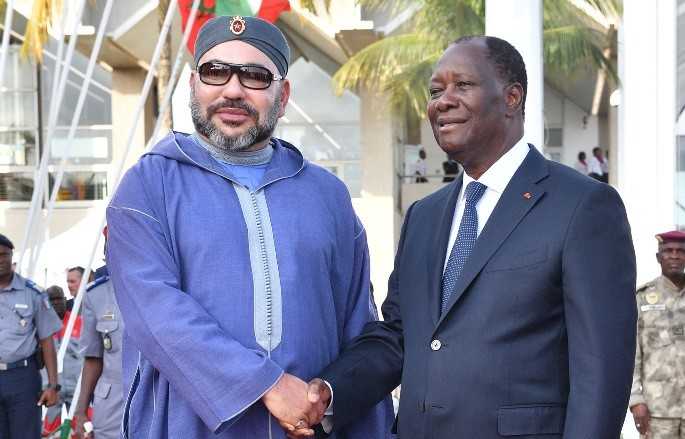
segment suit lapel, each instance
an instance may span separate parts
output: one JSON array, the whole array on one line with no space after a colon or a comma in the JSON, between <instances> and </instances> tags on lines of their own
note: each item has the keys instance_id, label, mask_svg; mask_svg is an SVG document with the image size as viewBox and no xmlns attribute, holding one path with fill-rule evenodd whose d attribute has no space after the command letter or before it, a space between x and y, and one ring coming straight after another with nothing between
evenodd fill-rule
<instances>
[{"instance_id":1,"label":"suit lapel","mask_svg":"<svg viewBox=\"0 0 685 439\"><path fill-rule=\"evenodd\" d=\"M528 212L534 207L544 194L544 190L535 184L548 175L547 165L545 159L535 148L531 146L528 155L507 186L476 242L475 246L453 291L448 302L446 310L438 320L436 328L450 311L485 265Z\"/></svg>"},{"instance_id":2,"label":"suit lapel","mask_svg":"<svg viewBox=\"0 0 685 439\"><path fill-rule=\"evenodd\" d=\"M457 201L463 182L463 171L451 185L451 189L448 193L448 197L441 212L437 230L431 248L435 250L431 252L428 260L430 272L428 290L430 311L433 323L437 324L440 315L441 295L441 286L443 269L445 262L450 233Z\"/></svg>"}]
</instances>

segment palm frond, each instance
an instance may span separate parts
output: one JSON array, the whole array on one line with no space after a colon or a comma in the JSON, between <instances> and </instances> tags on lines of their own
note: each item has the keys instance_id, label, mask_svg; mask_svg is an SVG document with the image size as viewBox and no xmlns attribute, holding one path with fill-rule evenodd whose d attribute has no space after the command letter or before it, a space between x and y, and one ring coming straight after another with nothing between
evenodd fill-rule
<instances>
[{"instance_id":1,"label":"palm frond","mask_svg":"<svg viewBox=\"0 0 685 439\"><path fill-rule=\"evenodd\" d=\"M388 94L390 107L399 114L412 114L420 118L425 118L426 107L429 97L428 88L428 83L435 64L441 55L441 51L438 51L407 68L399 74L393 77L385 86L384 92Z\"/></svg>"},{"instance_id":2,"label":"palm frond","mask_svg":"<svg viewBox=\"0 0 685 439\"><path fill-rule=\"evenodd\" d=\"M418 7L418 9L422 8L425 4L427 0L357 0L357 4L370 11L383 11L391 17L393 17L409 9Z\"/></svg>"},{"instance_id":3,"label":"palm frond","mask_svg":"<svg viewBox=\"0 0 685 439\"><path fill-rule=\"evenodd\" d=\"M440 54L445 46L431 37L415 33L387 37L368 46L350 58L336 73L333 78L336 93L341 93L345 89L357 90L362 87L378 90L385 90L394 77L402 74L404 70L426 59L433 59L436 53Z\"/></svg>"},{"instance_id":4,"label":"palm frond","mask_svg":"<svg viewBox=\"0 0 685 439\"><path fill-rule=\"evenodd\" d=\"M484 33L484 0L461 0L457 1L451 0L425 0L425 6L417 13L414 28L415 32L431 35L436 39L447 44L464 35L480 35Z\"/></svg>"},{"instance_id":5,"label":"palm frond","mask_svg":"<svg viewBox=\"0 0 685 439\"><path fill-rule=\"evenodd\" d=\"M463 35L478 35L484 33L485 0L358 0L361 5L368 8L382 8L386 12L400 5L404 8L417 4L421 6L402 29L403 34L390 36L369 46L350 58L334 76L333 81L337 94L346 89L356 90L362 87L388 94L392 106L399 111L409 111L423 117L428 98L427 83L432 68L448 44ZM578 2L585 2L591 8L607 17L620 16L620 0L547 0L543 2L544 54L546 68L568 78L590 65L603 70L613 79L617 80L616 68L611 58L605 55L606 49L612 46L615 35L613 31L606 31L584 9L578 7Z\"/></svg>"},{"instance_id":6,"label":"palm frond","mask_svg":"<svg viewBox=\"0 0 685 439\"><path fill-rule=\"evenodd\" d=\"M620 18L622 14L622 5L621 1L617 0L581 0L585 3L596 10L602 15L612 21L617 23Z\"/></svg>"},{"instance_id":7,"label":"palm frond","mask_svg":"<svg viewBox=\"0 0 685 439\"><path fill-rule=\"evenodd\" d=\"M34 0L31 17L28 21L24 38L20 53L23 58L29 57L38 62L42 62L42 49L48 38L48 27L54 17L58 15L62 8L62 0Z\"/></svg>"},{"instance_id":8,"label":"palm frond","mask_svg":"<svg viewBox=\"0 0 685 439\"><path fill-rule=\"evenodd\" d=\"M579 26L568 25L543 30L543 49L545 66L553 71L571 74L580 70L588 65L592 65L603 70L614 80L618 79L617 71L612 61L604 56L603 51L602 36L594 34L594 32Z\"/></svg>"}]
</instances>

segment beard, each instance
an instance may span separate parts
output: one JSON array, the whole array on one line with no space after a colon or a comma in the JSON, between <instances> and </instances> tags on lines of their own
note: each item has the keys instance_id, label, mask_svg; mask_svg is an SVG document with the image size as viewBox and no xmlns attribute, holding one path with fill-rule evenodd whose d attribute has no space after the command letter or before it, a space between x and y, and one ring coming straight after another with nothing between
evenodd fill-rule
<instances>
[{"instance_id":1,"label":"beard","mask_svg":"<svg viewBox=\"0 0 685 439\"><path fill-rule=\"evenodd\" d=\"M218 103L208 106L205 114L204 114L191 86L191 115L196 131L208 139L215 146L219 149L226 152L241 152L247 150L253 145L268 139L272 136L276 126L282 98L281 91L279 90L272 106L266 114L263 123L259 121L259 111L242 100L226 99ZM253 119L254 125L248 128L245 133L234 136L229 136L222 132L219 126L211 121L212 115L221 108L237 108L246 111L249 117ZM238 126L235 124L226 123L230 126Z\"/></svg>"}]
</instances>

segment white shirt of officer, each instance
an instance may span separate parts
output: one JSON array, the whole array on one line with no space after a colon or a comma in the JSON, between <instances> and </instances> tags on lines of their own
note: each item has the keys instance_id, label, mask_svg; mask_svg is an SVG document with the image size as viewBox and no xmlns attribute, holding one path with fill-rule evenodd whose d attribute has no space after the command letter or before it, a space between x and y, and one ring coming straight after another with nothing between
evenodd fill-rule
<instances>
[{"instance_id":1,"label":"white shirt of officer","mask_svg":"<svg viewBox=\"0 0 685 439\"><path fill-rule=\"evenodd\" d=\"M62 323L52 308L47 295L42 293L33 283L14 273L12 281L8 287L0 290L0 363L12 363L26 359L35 353L38 345L38 340L48 338L61 329Z\"/></svg>"}]
</instances>

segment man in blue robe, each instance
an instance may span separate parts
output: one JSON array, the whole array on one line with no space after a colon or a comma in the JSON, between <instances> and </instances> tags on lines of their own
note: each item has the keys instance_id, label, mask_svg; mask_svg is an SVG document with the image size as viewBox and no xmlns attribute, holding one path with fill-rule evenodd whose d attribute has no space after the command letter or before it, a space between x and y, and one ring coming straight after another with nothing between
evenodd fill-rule
<instances>
[{"instance_id":1,"label":"man in blue robe","mask_svg":"<svg viewBox=\"0 0 685 439\"><path fill-rule=\"evenodd\" d=\"M195 46L195 69L191 78L191 110L196 130L194 134L171 133L128 170L108 208L108 261L119 307L126 326L123 343L124 438L220 438L224 439L285 438L288 425L312 431L328 428L312 424L323 403L307 399L307 380L332 361L377 313L369 292L368 252L364 228L355 215L346 186L327 171L306 161L295 147L271 136L278 120L284 113L291 89L286 77L290 51L282 33L273 25L254 17L215 17L202 27ZM344 430L336 431L332 438L372 439L389 437L392 408L389 397Z\"/></svg>"}]
</instances>

